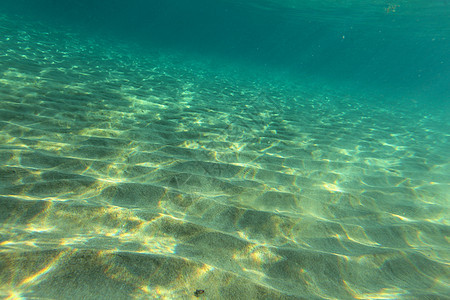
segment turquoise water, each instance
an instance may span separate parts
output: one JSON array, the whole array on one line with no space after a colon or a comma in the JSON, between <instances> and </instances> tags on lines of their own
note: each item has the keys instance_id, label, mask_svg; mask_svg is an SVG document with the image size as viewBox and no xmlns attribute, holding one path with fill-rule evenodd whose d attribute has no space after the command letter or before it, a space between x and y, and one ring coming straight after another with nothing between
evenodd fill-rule
<instances>
[{"instance_id":1,"label":"turquoise water","mask_svg":"<svg viewBox=\"0 0 450 300\"><path fill-rule=\"evenodd\" d=\"M450 161L449 157L450 5L447 1L312 1L127 1L16 1L1 1L0 10L0 296L9 299L197 299L445 299L449 292L449 227Z\"/></svg>"},{"instance_id":2,"label":"turquoise water","mask_svg":"<svg viewBox=\"0 0 450 300\"><path fill-rule=\"evenodd\" d=\"M450 8L446 0L426 1L371 1L370 5L357 0L325 1L308 0L262 1L216 1L212 4L205 0L187 1L130 1L126 4L119 0L107 1L39 1L19 0L15 1L3 1L3 6L16 13L26 14L36 19L65 25L85 31L136 42L149 48L164 47L202 56L215 56L219 64L225 58L237 62L266 67L269 74L276 70L296 76L303 75L321 78L354 88L377 88L387 95L398 93L398 97L423 98L438 103L449 93L449 54Z\"/></svg>"}]
</instances>

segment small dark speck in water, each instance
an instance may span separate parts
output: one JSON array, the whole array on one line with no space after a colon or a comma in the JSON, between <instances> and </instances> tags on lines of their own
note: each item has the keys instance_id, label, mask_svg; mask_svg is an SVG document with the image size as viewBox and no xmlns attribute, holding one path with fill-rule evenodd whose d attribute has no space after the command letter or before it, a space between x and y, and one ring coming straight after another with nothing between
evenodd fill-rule
<instances>
[{"instance_id":1,"label":"small dark speck in water","mask_svg":"<svg viewBox=\"0 0 450 300\"><path fill-rule=\"evenodd\" d=\"M205 291L200 289L198 289L194 292L194 296L198 297L203 294L205 293Z\"/></svg>"}]
</instances>

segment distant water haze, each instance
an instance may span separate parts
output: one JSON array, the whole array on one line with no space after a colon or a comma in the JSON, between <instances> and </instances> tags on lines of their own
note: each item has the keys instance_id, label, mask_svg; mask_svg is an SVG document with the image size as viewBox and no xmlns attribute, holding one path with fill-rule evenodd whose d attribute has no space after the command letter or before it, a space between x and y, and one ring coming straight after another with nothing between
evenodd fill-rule
<instances>
[{"instance_id":1,"label":"distant water haze","mask_svg":"<svg viewBox=\"0 0 450 300\"><path fill-rule=\"evenodd\" d=\"M344 85L349 82L371 88L377 88L385 94L397 94L406 97L437 103L450 92L450 37L450 6L444 1L391 1L373 1L369 3L358 1L292 1L208 1L201 0L189 1L49 1L19 1L2 1L2 6L17 13L28 14L43 20L81 27L86 31L107 33L120 39L133 40L148 47L166 47L207 56L221 56L245 64L253 64L295 75L320 77Z\"/></svg>"}]
</instances>

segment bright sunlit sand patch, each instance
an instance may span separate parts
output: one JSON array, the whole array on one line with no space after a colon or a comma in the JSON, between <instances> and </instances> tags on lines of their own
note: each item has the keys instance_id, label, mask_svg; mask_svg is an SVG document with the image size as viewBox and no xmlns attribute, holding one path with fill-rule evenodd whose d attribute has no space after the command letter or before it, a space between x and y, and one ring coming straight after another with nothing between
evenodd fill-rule
<instances>
[{"instance_id":1,"label":"bright sunlit sand patch","mask_svg":"<svg viewBox=\"0 0 450 300\"><path fill-rule=\"evenodd\" d=\"M230 149L234 152L239 152L243 150L246 145L244 142L244 144L238 143L234 143L234 142L230 144Z\"/></svg>"},{"instance_id":2,"label":"bright sunlit sand patch","mask_svg":"<svg viewBox=\"0 0 450 300\"><path fill-rule=\"evenodd\" d=\"M56 229L55 226L46 226L42 224L28 224L25 230L32 232L40 232L38 233L48 232L46 233L54 231Z\"/></svg>"},{"instance_id":3,"label":"bright sunlit sand patch","mask_svg":"<svg viewBox=\"0 0 450 300\"><path fill-rule=\"evenodd\" d=\"M99 178L98 180L103 182L116 184L119 183L124 182L127 180L123 178L106 178L102 177L104 178Z\"/></svg>"},{"instance_id":4,"label":"bright sunlit sand patch","mask_svg":"<svg viewBox=\"0 0 450 300\"><path fill-rule=\"evenodd\" d=\"M24 300L28 298L25 296L26 292L25 291L21 291L16 289L12 289L8 290L7 288L1 288L0 291L0 296L5 297L2 299L13 300Z\"/></svg>"},{"instance_id":5,"label":"bright sunlit sand patch","mask_svg":"<svg viewBox=\"0 0 450 300\"><path fill-rule=\"evenodd\" d=\"M245 248L242 252L235 253L233 256L233 260L242 265L247 266L251 266L254 268L262 268L262 266L267 263L274 263L282 259L282 257L273 253L270 249L262 245L251 244ZM258 271L254 269L253 271L258 272L262 272L262 269Z\"/></svg>"},{"instance_id":6,"label":"bright sunlit sand patch","mask_svg":"<svg viewBox=\"0 0 450 300\"><path fill-rule=\"evenodd\" d=\"M400 219L401 220L407 222L413 222L415 221L411 219L406 217L395 214L390 214L393 216Z\"/></svg>"},{"instance_id":7,"label":"bright sunlit sand patch","mask_svg":"<svg viewBox=\"0 0 450 300\"><path fill-rule=\"evenodd\" d=\"M62 238L60 241L60 245L62 246L66 246L79 247L79 246L84 244L92 238L94 236L82 235L77 235L77 236L65 238Z\"/></svg>"},{"instance_id":8,"label":"bright sunlit sand patch","mask_svg":"<svg viewBox=\"0 0 450 300\"><path fill-rule=\"evenodd\" d=\"M347 290L352 294L353 298L358 299L374 300L377 299L398 299L402 297L403 296L409 294L405 290L398 288L380 288L379 292L371 293L366 293L358 291L356 284L349 284L351 283L343 279L343 282Z\"/></svg>"},{"instance_id":9,"label":"bright sunlit sand patch","mask_svg":"<svg viewBox=\"0 0 450 300\"><path fill-rule=\"evenodd\" d=\"M338 185L329 183L323 183L323 185L322 185L327 191L332 192L344 192Z\"/></svg>"},{"instance_id":10,"label":"bright sunlit sand patch","mask_svg":"<svg viewBox=\"0 0 450 300\"><path fill-rule=\"evenodd\" d=\"M347 226L344 227L345 232L347 239L351 241L356 243L373 247L382 246L378 243L374 241L370 238L367 235L363 227L361 226L349 226L347 231L345 228L347 228Z\"/></svg>"},{"instance_id":11,"label":"bright sunlit sand patch","mask_svg":"<svg viewBox=\"0 0 450 300\"><path fill-rule=\"evenodd\" d=\"M115 138L120 136L124 134L124 132L120 130L110 129L91 128L87 128L82 130L78 133L81 136L94 137L98 137Z\"/></svg>"},{"instance_id":12,"label":"bright sunlit sand patch","mask_svg":"<svg viewBox=\"0 0 450 300\"><path fill-rule=\"evenodd\" d=\"M194 141L183 141L185 142L181 145L179 146L181 147L189 149L198 149L200 148L200 144L199 146L198 142Z\"/></svg>"},{"instance_id":13,"label":"bright sunlit sand patch","mask_svg":"<svg viewBox=\"0 0 450 300\"><path fill-rule=\"evenodd\" d=\"M171 237L165 238L158 238L151 237L147 238L142 238L132 239L133 242L140 242L147 249L145 250L139 250L136 252L140 253L144 253L151 254L149 253L160 254L172 254L176 253L176 247L178 243L175 239Z\"/></svg>"},{"instance_id":14,"label":"bright sunlit sand patch","mask_svg":"<svg viewBox=\"0 0 450 300\"><path fill-rule=\"evenodd\" d=\"M21 241L19 242L6 240L0 243L0 247L3 247L4 249L20 251L19 250L29 249L32 248L36 249L40 248L36 245L36 241L35 240Z\"/></svg>"}]
</instances>

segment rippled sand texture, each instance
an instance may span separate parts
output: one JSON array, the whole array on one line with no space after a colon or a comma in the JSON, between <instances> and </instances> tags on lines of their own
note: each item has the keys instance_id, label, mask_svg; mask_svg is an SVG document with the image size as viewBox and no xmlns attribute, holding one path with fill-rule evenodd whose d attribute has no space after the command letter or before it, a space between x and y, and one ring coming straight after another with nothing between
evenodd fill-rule
<instances>
[{"instance_id":1,"label":"rippled sand texture","mask_svg":"<svg viewBox=\"0 0 450 300\"><path fill-rule=\"evenodd\" d=\"M348 96L242 78L209 72L207 67L185 63L175 56L139 55L126 47L55 31L36 24L32 26L2 18L0 22L0 208L0 296L5 297L92 299L127 299L131 298L195 299L195 290L205 290L197 297L208 299L285 299L293 298L423 299L445 296L449 291L449 224L448 220L449 190L448 127L434 116L422 114L413 107L405 107L403 112L373 106Z\"/></svg>"}]
</instances>

